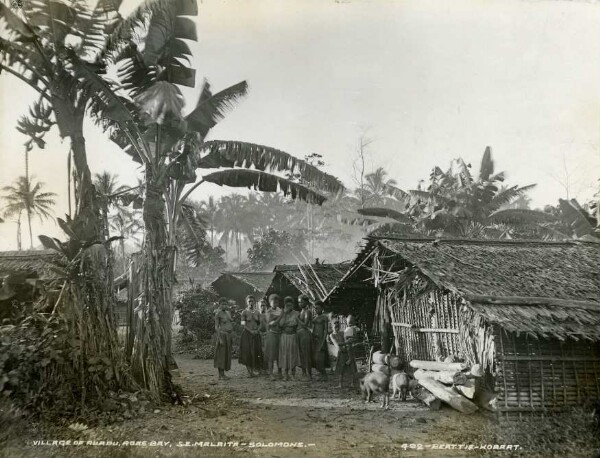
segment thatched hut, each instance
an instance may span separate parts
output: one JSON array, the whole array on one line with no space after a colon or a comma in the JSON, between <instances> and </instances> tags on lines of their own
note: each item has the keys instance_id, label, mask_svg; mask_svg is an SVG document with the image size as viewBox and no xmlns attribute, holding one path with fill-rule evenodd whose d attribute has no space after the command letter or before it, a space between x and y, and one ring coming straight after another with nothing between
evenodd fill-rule
<instances>
[{"instance_id":1,"label":"thatched hut","mask_svg":"<svg viewBox=\"0 0 600 458\"><path fill-rule=\"evenodd\" d=\"M508 416L557 410L600 397L600 244L579 242L456 240L370 238L343 282L353 281L354 272L366 268L371 272L370 281L379 293L372 307L376 331L392 325L396 353L405 360L440 360L456 354L472 364L481 364L485 371L481 388L495 393L497 411Z\"/></svg>"},{"instance_id":2,"label":"thatched hut","mask_svg":"<svg viewBox=\"0 0 600 458\"><path fill-rule=\"evenodd\" d=\"M44 283L57 278L57 274L52 269L52 262L58 258L58 254L51 250L31 250L29 251L10 251L0 252L0 318L11 318L17 311L15 307L20 308L25 304L29 304L34 301Z\"/></svg>"},{"instance_id":3,"label":"thatched hut","mask_svg":"<svg viewBox=\"0 0 600 458\"><path fill-rule=\"evenodd\" d=\"M214 291L222 297L235 300L238 305L245 306L245 297L251 294L255 296L257 300L264 296L271 283L274 276L274 272L224 272L210 284Z\"/></svg>"},{"instance_id":4,"label":"thatched hut","mask_svg":"<svg viewBox=\"0 0 600 458\"><path fill-rule=\"evenodd\" d=\"M267 294L276 293L283 297L286 296L291 296L295 298L301 294L304 294L314 300L324 300L344 276L351 264L349 263L340 263L336 264L315 264L293 265L279 265L275 266L273 279L266 293Z\"/></svg>"}]
</instances>

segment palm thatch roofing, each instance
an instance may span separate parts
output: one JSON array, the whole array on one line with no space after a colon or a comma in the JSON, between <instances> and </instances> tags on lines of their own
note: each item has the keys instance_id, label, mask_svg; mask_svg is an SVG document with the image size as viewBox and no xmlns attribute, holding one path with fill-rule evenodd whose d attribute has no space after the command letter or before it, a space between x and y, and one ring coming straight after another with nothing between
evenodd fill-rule
<instances>
[{"instance_id":1,"label":"palm thatch roofing","mask_svg":"<svg viewBox=\"0 0 600 458\"><path fill-rule=\"evenodd\" d=\"M274 274L273 272L223 272L221 276L228 276L248 285L255 289L255 291L264 293L270 285L273 278ZM218 279L212 282L213 285Z\"/></svg>"},{"instance_id":2,"label":"palm thatch roofing","mask_svg":"<svg viewBox=\"0 0 600 458\"><path fill-rule=\"evenodd\" d=\"M211 282L211 287L221 296L235 300L240 304L244 304L245 296L251 294L255 295L257 299L263 296L271 284L274 274L273 272L232 272L222 272L221 275Z\"/></svg>"},{"instance_id":3,"label":"palm thatch roofing","mask_svg":"<svg viewBox=\"0 0 600 458\"><path fill-rule=\"evenodd\" d=\"M358 256L343 282L347 282L359 266L368 266L369 257L376 254L385 265L385 269L399 272L407 267L414 267L438 287L461 296L467 305L488 322L499 325L507 331L527 333L541 337L600 339L600 244L587 242L562 242L524 241L369 238L367 244Z\"/></svg>"},{"instance_id":4,"label":"palm thatch roofing","mask_svg":"<svg viewBox=\"0 0 600 458\"><path fill-rule=\"evenodd\" d=\"M58 254L52 250L32 250L28 251L8 251L0 252L0 278L8 275L23 274L28 278L34 278L44 280L48 280L56 278L57 274L52 271L52 261L58 258Z\"/></svg>"},{"instance_id":5,"label":"palm thatch roofing","mask_svg":"<svg viewBox=\"0 0 600 458\"><path fill-rule=\"evenodd\" d=\"M274 269L274 278L266 294L281 293L281 281L285 280L299 292L308 296L313 299L317 299L324 300L337 285L347 272L352 265L351 261L333 264L314 264L292 265L277 265ZM286 296L292 293L285 293Z\"/></svg>"}]
</instances>

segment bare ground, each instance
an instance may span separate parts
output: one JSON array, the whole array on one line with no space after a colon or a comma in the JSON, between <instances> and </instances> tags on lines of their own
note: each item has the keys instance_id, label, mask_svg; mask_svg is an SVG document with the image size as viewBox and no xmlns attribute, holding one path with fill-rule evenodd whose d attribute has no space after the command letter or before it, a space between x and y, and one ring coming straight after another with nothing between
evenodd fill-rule
<instances>
[{"instance_id":1,"label":"bare ground","mask_svg":"<svg viewBox=\"0 0 600 458\"><path fill-rule=\"evenodd\" d=\"M269 381L265 376L248 378L245 369L234 361L230 381L218 382L211 360L197 360L188 355L178 357L179 369L178 381L187 394L196 398L188 407L161 405L159 413L152 410L136 418L107 426L100 426L83 431L74 431L63 425L33 424L0 447L0 456L16 457L175 457L218 456L305 457L324 456L328 457L447 456L476 456L476 452L461 450L433 450L430 445L451 443L465 428L472 429L488 419L480 414L466 417L448 408L432 412L416 401L391 401L389 410L381 410L378 403L365 404L356 390L335 388L337 381L332 377L326 382L288 381ZM119 446L87 445L34 445L33 440L110 441L119 442ZM125 446L123 441L148 441L144 444ZM423 444L423 450L410 449L404 444ZM225 446L211 446L205 443L239 442ZM151 446L150 441L164 441L170 444ZM261 443L265 446L251 447L251 443ZM287 443L282 446L268 443ZM509 456L505 451L498 456Z\"/></svg>"}]
</instances>

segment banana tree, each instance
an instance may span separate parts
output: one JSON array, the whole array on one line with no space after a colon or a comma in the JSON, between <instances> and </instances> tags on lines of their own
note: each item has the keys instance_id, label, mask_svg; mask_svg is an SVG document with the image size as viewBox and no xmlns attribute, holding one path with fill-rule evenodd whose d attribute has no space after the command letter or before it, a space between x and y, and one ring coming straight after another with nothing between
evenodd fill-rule
<instances>
[{"instance_id":1,"label":"banana tree","mask_svg":"<svg viewBox=\"0 0 600 458\"><path fill-rule=\"evenodd\" d=\"M377 229L383 228L393 232L412 235L439 235L459 237L510 238L516 223L514 218L517 211L513 209L503 210L502 207L532 189L536 185L506 187L502 189L500 185L505 179L504 172L495 173L491 150L488 146L482 157L479 174L475 179L470 172L471 166L460 159L452 161L449 169L445 171L438 167L433 169L426 189L416 189L405 192L392 185L388 188L390 194L403 204L394 208L382 207L358 209L358 213L363 216L377 219L386 218L385 222L374 225ZM548 221L548 215L537 210L518 210L520 223L535 224L540 221Z\"/></svg>"},{"instance_id":2,"label":"banana tree","mask_svg":"<svg viewBox=\"0 0 600 458\"><path fill-rule=\"evenodd\" d=\"M91 174L88 166L85 140L83 134L83 120L92 103L92 95L80 88L76 77L70 69L70 61L77 60L93 67L95 72L103 71L101 66L94 64L104 41L104 36L110 32L119 19L118 10L121 1L100 0L91 8L87 3L74 0L64 2L55 0L22 0L20 9L16 13L6 4L0 2L0 73L4 72L20 80L38 93L39 97L30 110L29 115L20 119L19 130L31 138L26 145L29 150L35 145L44 148L43 135L56 123L62 138L69 137L75 176L76 213L80 228L89 235L89 239L99 239L101 235L99 212L93 189Z\"/></svg>"},{"instance_id":3,"label":"banana tree","mask_svg":"<svg viewBox=\"0 0 600 458\"><path fill-rule=\"evenodd\" d=\"M206 81L195 107L186 117L182 113L184 101L179 86L194 86L195 72L185 64L191 53L184 39L195 39L195 26L187 16L198 14L194 1L181 0L176 2L163 2L140 27L147 26L141 42L133 35L127 44L114 46L109 40L105 55L117 64L120 83L127 93L117 95L109 82L101 78L87 66L79 65L74 68L76 74L81 76L81 83L97 94L96 98L104 114L102 122L113 140L144 169L145 189L143 216L145 231L138 311L141 316L128 345L134 371L143 375L143 384L154 393L159 393L170 386L172 294L174 274L177 226L181 222L197 240L189 254L197 259L205 242L202 233L198 234L194 209L186 203L189 195L203 183L209 182L221 185L252 188L263 191L280 191L293 197L320 204L325 198L317 192L272 173L287 170L301 170L320 186L329 189L338 189L342 186L338 180L283 152L259 145L237 142L217 141L205 142L208 132L247 91L247 84L243 82L214 94ZM228 168L205 174L198 181L195 171L200 168L220 168Z\"/></svg>"}]
</instances>

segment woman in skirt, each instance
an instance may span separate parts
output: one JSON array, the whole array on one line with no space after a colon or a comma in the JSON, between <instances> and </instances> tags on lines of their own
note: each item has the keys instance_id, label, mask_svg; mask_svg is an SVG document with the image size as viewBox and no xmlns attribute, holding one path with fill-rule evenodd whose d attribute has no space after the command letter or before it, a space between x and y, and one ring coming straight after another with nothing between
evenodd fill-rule
<instances>
[{"instance_id":1,"label":"woman in skirt","mask_svg":"<svg viewBox=\"0 0 600 458\"><path fill-rule=\"evenodd\" d=\"M246 296L246 308L241 315L241 324L243 328L240 339L239 356L239 363L245 365L247 369L249 377L254 377L254 373L261 370L263 354L261 340L261 336L259 332L260 320L260 314L255 308L255 299L253 295Z\"/></svg>"},{"instance_id":2,"label":"woman in skirt","mask_svg":"<svg viewBox=\"0 0 600 458\"><path fill-rule=\"evenodd\" d=\"M266 336L265 352L264 356L267 362L269 372L271 380L275 380L274 372L274 363L277 362L279 374L281 378L281 367L279 364L279 352L281 331L279 325L279 318L281 317L282 313L279 303L279 296L276 294L270 294L269 299L270 307L266 314L267 331Z\"/></svg>"},{"instance_id":3,"label":"woman in skirt","mask_svg":"<svg viewBox=\"0 0 600 458\"><path fill-rule=\"evenodd\" d=\"M229 371L231 367L232 343L233 323L231 315L228 309L229 305L227 299L221 298L219 301L219 307L215 314L215 333L214 337L215 343L214 367L218 369L219 376L219 380L225 380L229 378L225 375L225 371Z\"/></svg>"},{"instance_id":4,"label":"woman in skirt","mask_svg":"<svg viewBox=\"0 0 600 458\"><path fill-rule=\"evenodd\" d=\"M326 370L329 366L329 354L327 342L327 338L329 325L329 317L323 313L323 302L318 299L315 303L315 316L313 320L312 339L313 360L314 366L321 376L320 380L325 381L327 380Z\"/></svg>"},{"instance_id":5,"label":"woman in skirt","mask_svg":"<svg viewBox=\"0 0 600 458\"><path fill-rule=\"evenodd\" d=\"M299 313L293 309L295 300L291 297L286 297L284 301L284 310L278 321L282 332L279 347L279 366L285 373L285 380L290 380L289 372L292 371L292 375L295 376L296 367L301 365L300 355L298 345L297 335L296 334L299 323Z\"/></svg>"},{"instance_id":6,"label":"woman in skirt","mask_svg":"<svg viewBox=\"0 0 600 458\"><path fill-rule=\"evenodd\" d=\"M297 333L299 351L301 360L302 374L305 379L312 380L312 335L311 331L312 325L312 314L310 310L310 305L309 298L305 295L300 295L298 298L300 308L299 317L299 323Z\"/></svg>"}]
</instances>

